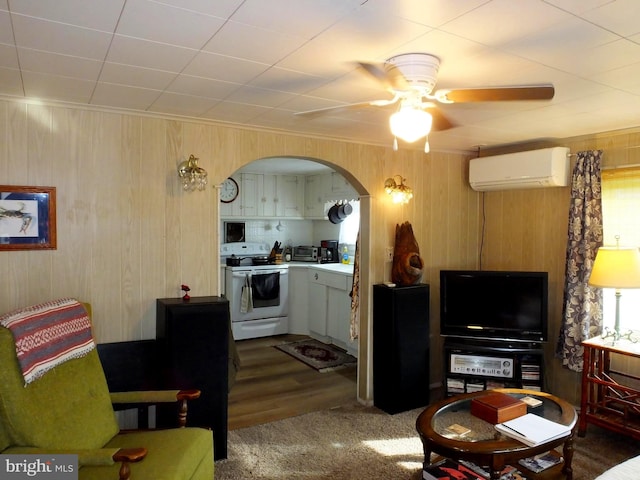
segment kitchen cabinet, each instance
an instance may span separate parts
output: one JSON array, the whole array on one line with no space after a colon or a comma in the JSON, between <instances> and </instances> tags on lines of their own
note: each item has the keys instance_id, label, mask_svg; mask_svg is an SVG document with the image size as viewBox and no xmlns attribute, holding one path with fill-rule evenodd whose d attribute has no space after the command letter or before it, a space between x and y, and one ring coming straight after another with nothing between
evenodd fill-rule
<instances>
[{"instance_id":1,"label":"kitchen cabinet","mask_svg":"<svg viewBox=\"0 0 640 480\"><path fill-rule=\"evenodd\" d=\"M352 355L357 356L357 342L350 341L350 317L351 299L350 294L353 276L340 272L334 272L323 270L319 268L309 268L308 274L309 286L309 317L309 335L325 343L332 343L344 349Z\"/></svg>"},{"instance_id":2,"label":"kitchen cabinet","mask_svg":"<svg viewBox=\"0 0 640 480\"><path fill-rule=\"evenodd\" d=\"M241 209L241 215L244 217L251 217L258 216L260 212L258 208L262 205L259 201L259 194L262 184L262 176L257 174L247 174L243 173L241 176L241 189L240 193L241 203L240 207Z\"/></svg>"},{"instance_id":3,"label":"kitchen cabinet","mask_svg":"<svg viewBox=\"0 0 640 480\"><path fill-rule=\"evenodd\" d=\"M331 172L331 197L329 200L333 201L338 200L353 200L358 198L358 194L347 179L343 177L340 173L336 172Z\"/></svg>"},{"instance_id":4,"label":"kitchen cabinet","mask_svg":"<svg viewBox=\"0 0 640 480\"><path fill-rule=\"evenodd\" d=\"M275 194L276 216L290 218L302 218L304 214L304 181L302 176L292 175L279 175L275 177L276 185Z\"/></svg>"},{"instance_id":5,"label":"kitchen cabinet","mask_svg":"<svg viewBox=\"0 0 640 480\"><path fill-rule=\"evenodd\" d=\"M242 182L239 176L232 176L232 177L240 187L240 193L238 197L233 201L229 203L220 202L220 213L221 217L238 217L242 215L241 205L243 204L242 200L241 195L243 191Z\"/></svg>"},{"instance_id":6,"label":"kitchen cabinet","mask_svg":"<svg viewBox=\"0 0 640 480\"><path fill-rule=\"evenodd\" d=\"M308 269L306 266L289 266L289 334L308 335L309 331L308 320L310 308L309 301L309 292Z\"/></svg>"},{"instance_id":7,"label":"kitchen cabinet","mask_svg":"<svg viewBox=\"0 0 640 480\"><path fill-rule=\"evenodd\" d=\"M327 200L327 193L331 191L331 174L317 174L315 175L309 175L305 177L305 209L304 214L305 218L314 219L327 219L327 209L325 207Z\"/></svg>"},{"instance_id":8,"label":"kitchen cabinet","mask_svg":"<svg viewBox=\"0 0 640 480\"><path fill-rule=\"evenodd\" d=\"M241 173L238 181L240 188L240 195L236 200L228 204L221 203L221 217L264 218L303 218L304 210L304 177L295 175L281 175L246 173Z\"/></svg>"}]
</instances>

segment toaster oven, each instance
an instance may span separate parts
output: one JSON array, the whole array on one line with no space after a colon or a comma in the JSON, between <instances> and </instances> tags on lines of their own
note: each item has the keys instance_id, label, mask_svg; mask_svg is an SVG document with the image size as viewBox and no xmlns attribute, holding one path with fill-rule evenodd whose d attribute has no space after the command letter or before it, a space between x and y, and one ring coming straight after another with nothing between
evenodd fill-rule
<instances>
[{"instance_id":1,"label":"toaster oven","mask_svg":"<svg viewBox=\"0 0 640 480\"><path fill-rule=\"evenodd\" d=\"M293 248L292 261L311 262L318 262L318 254L319 248L311 246L298 246Z\"/></svg>"}]
</instances>

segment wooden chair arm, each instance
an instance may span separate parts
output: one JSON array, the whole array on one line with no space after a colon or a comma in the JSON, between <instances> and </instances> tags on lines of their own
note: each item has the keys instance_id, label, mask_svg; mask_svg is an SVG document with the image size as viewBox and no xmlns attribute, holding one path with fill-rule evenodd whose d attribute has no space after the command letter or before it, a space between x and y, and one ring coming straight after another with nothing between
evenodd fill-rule
<instances>
[{"instance_id":1,"label":"wooden chair arm","mask_svg":"<svg viewBox=\"0 0 640 480\"><path fill-rule=\"evenodd\" d=\"M180 390L177 395L177 400L194 400L199 398L201 394L201 391L196 389L192 389L190 390Z\"/></svg>"},{"instance_id":2,"label":"wooden chair arm","mask_svg":"<svg viewBox=\"0 0 640 480\"><path fill-rule=\"evenodd\" d=\"M132 463L138 462L144 459L148 452L146 448L139 448L119 449L113 456L113 460L116 462L121 462L121 466L119 472L119 480L129 480L131 473L129 464Z\"/></svg>"},{"instance_id":3,"label":"wooden chair arm","mask_svg":"<svg viewBox=\"0 0 640 480\"><path fill-rule=\"evenodd\" d=\"M178 401L195 399L200 396L200 390L152 390L148 391L110 392L111 402L115 404L145 404L172 403Z\"/></svg>"},{"instance_id":4,"label":"wooden chair arm","mask_svg":"<svg viewBox=\"0 0 640 480\"><path fill-rule=\"evenodd\" d=\"M110 393L112 403L117 404L135 405L140 404L149 404L179 402L178 421L179 428L185 427L187 421L188 401L197 399L201 396L201 391L197 389L192 389L188 390L173 390L151 391L115 392Z\"/></svg>"}]
</instances>

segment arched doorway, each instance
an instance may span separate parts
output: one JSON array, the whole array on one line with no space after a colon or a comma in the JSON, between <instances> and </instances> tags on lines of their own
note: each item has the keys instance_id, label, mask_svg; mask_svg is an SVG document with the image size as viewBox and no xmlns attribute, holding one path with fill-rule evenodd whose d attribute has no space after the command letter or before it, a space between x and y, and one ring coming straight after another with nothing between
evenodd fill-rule
<instances>
[{"instance_id":1,"label":"arched doorway","mask_svg":"<svg viewBox=\"0 0 640 480\"><path fill-rule=\"evenodd\" d=\"M353 187L359 196L360 204L360 242L359 249L360 259L359 278L360 284L359 321L358 352L357 398L363 404L373 404L372 359L372 345L371 326L369 320L371 318L370 271L371 244L370 239L371 217L371 198L363 185L352 173L340 166L319 158L283 156L281 157L267 157L254 160L243 165L237 172L250 170L274 173L298 173L302 174L306 172L337 172ZM274 222L271 228L277 228L280 224L286 228L287 221Z\"/></svg>"}]
</instances>

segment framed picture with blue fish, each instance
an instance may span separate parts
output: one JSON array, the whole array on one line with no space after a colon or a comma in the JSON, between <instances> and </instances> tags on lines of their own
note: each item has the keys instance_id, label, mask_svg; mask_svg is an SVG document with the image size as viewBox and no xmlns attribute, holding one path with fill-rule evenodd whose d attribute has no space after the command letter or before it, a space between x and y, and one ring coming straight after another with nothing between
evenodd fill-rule
<instances>
[{"instance_id":1,"label":"framed picture with blue fish","mask_svg":"<svg viewBox=\"0 0 640 480\"><path fill-rule=\"evenodd\" d=\"M19 250L56 249L56 187L24 186L0 185L0 250Z\"/></svg>"}]
</instances>

